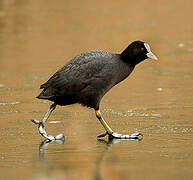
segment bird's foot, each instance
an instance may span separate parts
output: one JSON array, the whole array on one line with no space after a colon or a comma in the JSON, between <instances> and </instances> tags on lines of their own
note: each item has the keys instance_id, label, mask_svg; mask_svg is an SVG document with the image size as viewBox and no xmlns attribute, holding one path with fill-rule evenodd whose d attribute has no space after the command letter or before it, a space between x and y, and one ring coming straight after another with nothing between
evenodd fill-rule
<instances>
[{"instance_id":1,"label":"bird's foot","mask_svg":"<svg viewBox=\"0 0 193 180\"><path fill-rule=\"evenodd\" d=\"M138 139L142 139L143 137L144 136L140 133L134 133L130 135L125 135L113 132L114 133L105 132L107 133L102 134L96 137L99 137L97 138L106 137L104 136L108 135L109 139L132 139L130 140L135 139L135 140Z\"/></svg>"},{"instance_id":2,"label":"bird's foot","mask_svg":"<svg viewBox=\"0 0 193 180\"><path fill-rule=\"evenodd\" d=\"M31 120L32 122L38 125L38 129L40 134L41 135L45 138L50 141L63 140L64 139L64 135L62 134L58 134L57 136L49 135L47 134L44 128L45 127L43 123L41 121L35 120Z\"/></svg>"},{"instance_id":3,"label":"bird's foot","mask_svg":"<svg viewBox=\"0 0 193 180\"><path fill-rule=\"evenodd\" d=\"M108 135L108 132L106 132L102 134L97 136L97 138L106 137L104 136Z\"/></svg>"},{"instance_id":4,"label":"bird's foot","mask_svg":"<svg viewBox=\"0 0 193 180\"><path fill-rule=\"evenodd\" d=\"M130 135L126 135L113 132L112 134L109 134L109 138L111 139L115 139L113 138L118 139L142 139L143 137L143 135L142 134L137 132L138 133L134 133Z\"/></svg>"}]
</instances>

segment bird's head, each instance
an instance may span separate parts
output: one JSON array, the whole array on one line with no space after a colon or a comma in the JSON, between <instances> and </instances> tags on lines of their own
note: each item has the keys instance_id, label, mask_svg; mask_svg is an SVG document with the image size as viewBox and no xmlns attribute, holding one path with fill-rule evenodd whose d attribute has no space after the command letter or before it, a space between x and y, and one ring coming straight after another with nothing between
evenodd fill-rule
<instances>
[{"instance_id":1,"label":"bird's head","mask_svg":"<svg viewBox=\"0 0 193 180\"><path fill-rule=\"evenodd\" d=\"M148 58L152 59L157 60L157 58L151 51L150 47L147 43L140 41L135 41L131 43L121 54L123 60L127 62L133 64L131 65L135 65Z\"/></svg>"}]
</instances>

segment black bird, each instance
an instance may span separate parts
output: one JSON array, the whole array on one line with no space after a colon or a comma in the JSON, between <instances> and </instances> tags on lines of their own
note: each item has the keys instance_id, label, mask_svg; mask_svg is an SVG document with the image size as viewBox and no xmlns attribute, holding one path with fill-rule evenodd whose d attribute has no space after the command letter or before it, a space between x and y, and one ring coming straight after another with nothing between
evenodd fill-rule
<instances>
[{"instance_id":1,"label":"black bird","mask_svg":"<svg viewBox=\"0 0 193 180\"><path fill-rule=\"evenodd\" d=\"M126 139L134 139L138 138L141 133L137 133L130 135L124 135L116 133L110 128L102 117L99 108L102 97L114 86L128 77L133 70L137 64L143 61L148 58L157 60L157 57L151 52L150 47L147 43L140 41L134 41L120 54L115 54L103 51L90 51L79 55L74 58L65 65L59 70L45 83L39 87L44 90L36 97L39 99L44 99L49 100L54 102L50 107L41 122L34 120L31 121L38 125L39 133L43 136L49 140L63 139L63 134L60 134L55 137L47 134L44 128L46 121L50 115L57 105L63 106L78 103L91 108L95 109L96 116L107 132L97 137L103 137L107 135L111 138Z\"/></svg>"}]
</instances>

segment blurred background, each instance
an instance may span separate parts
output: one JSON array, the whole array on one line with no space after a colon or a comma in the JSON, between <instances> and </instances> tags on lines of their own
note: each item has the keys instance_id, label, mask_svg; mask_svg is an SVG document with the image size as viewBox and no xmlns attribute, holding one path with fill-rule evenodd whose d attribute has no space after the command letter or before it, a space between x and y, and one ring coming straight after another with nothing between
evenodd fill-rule
<instances>
[{"instance_id":1,"label":"blurred background","mask_svg":"<svg viewBox=\"0 0 193 180\"><path fill-rule=\"evenodd\" d=\"M131 179L164 179L187 180L193 178L193 146L192 142L193 134L193 125L192 121L193 109L193 88L192 84L193 70L193 0L182 1L178 0L172 1L164 0L160 1L146 0L135 1L121 0L117 1L59 0L0 0L0 7L0 179L27 179L34 180L53 179L88 180L93 179L97 180L104 179L118 180ZM142 40L148 43L159 61L148 60L138 65L129 78L111 90L103 99L101 105L101 110L105 119L114 130L120 133L127 133L140 132L144 134L144 138L141 142L131 141L112 142L104 141L97 141L96 136L105 131L96 118L93 110L77 105L62 107L57 107L47 123L47 129L50 134L64 133L67 138L62 145L55 142L48 144L40 144L44 140L38 133L37 127L29 120L34 118L40 120L49 107L50 102L39 100L35 98L40 91L39 86L43 83L55 72L73 57L83 52L91 50L103 50L115 53L121 53L133 40Z\"/></svg>"}]
</instances>

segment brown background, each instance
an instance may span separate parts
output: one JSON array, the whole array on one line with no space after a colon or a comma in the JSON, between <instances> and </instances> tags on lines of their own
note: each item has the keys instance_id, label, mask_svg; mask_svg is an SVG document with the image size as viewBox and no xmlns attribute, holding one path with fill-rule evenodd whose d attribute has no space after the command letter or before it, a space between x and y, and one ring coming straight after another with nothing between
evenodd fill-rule
<instances>
[{"instance_id":1,"label":"brown background","mask_svg":"<svg viewBox=\"0 0 193 180\"><path fill-rule=\"evenodd\" d=\"M137 180L164 179L187 180L193 178L193 146L192 142L193 136L193 125L192 121L193 109L193 88L192 84L193 68L193 0L158 1L148 0L130 1L126 0L112 1L108 0L104 1L99 0L95 1L84 0L80 1L66 0L0 0L0 7L0 179L71 179L89 179L105 179L116 180L133 179ZM58 69L69 60L79 53L95 49L118 53L122 51L133 40L144 40L150 44L154 53L158 56L159 61L148 60L137 66L135 70L129 78L111 90L104 98L101 105L101 110L106 120L115 131L122 133L131 133L137 131L144 133L144 138L141 142L125 141L109 146L97 141L96 136L104 131L96 118L93 110L84 108L79 105L75 105L57 108L50 118L50 122L56 121L61 123L47 123L48 132L54 134L63 133L68 137L62 146L51 142L44 153L39 156L39 145L43 139L39 135L35 126L29 120L33 118L41 119L50 103L34 98L39 92L39 85L45 81Z\"/></svg>"}]
</instances>

